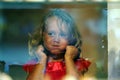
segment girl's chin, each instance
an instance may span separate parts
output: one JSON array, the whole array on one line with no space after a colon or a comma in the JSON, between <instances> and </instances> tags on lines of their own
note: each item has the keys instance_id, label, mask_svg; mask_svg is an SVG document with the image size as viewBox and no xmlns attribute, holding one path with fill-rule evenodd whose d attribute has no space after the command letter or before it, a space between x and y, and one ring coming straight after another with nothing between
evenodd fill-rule
<instances>
[{"instance_id":1,"label":"girl's chin","mask_svg":"<svg viewBox=\"0 0 120 80\"><path fill-rule=\"evenodd\" d=\"M51 52L51 54L59 54L64 53L58 50L54 50L49 52Z\"/></svg>"}]
</instances>

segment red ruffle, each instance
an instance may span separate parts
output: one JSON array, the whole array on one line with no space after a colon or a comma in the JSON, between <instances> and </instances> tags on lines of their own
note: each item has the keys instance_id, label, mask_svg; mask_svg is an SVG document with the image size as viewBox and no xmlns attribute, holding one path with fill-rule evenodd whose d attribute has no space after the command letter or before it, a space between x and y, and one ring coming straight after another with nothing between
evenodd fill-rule
<instances>
[{"instance_id":1,"label":"red ruffle","mask_svg":"<svg viewBox=\"0 0 120 80\"><path fill-rule=\"evenodd\" d=\"M61 80L61 78L65 75L66 71L65 67L65 63L61 61L62 62L48 62L46 69L46 74L48 74L51 78L51 80Z\"/></svg>"},{"instance_id":2,"label":"red ruffle","mask_svg":"<svg viewBox=\"0 0 120 80\"><path fill-rule=\"evenodd\" d=\"M34 68L36 64L25 64L24 66L23 64L23 68L27 73L31 73Z\"/></svg>"},{"instance_id":3,"label":"red ruffle","mask_svg":"<svg viewBox=\"0 0 120 80\"><path fill-rule=\"evenodd\" d=\"M62 61L60 62L48 62L46 68L46 72L45 73L49 75L51 78L51 80L61 80L61 78L65 75L66 71L65 63ZM88 69L89 65L90 67L91 62L82 58L81 58L77 60L76 59L75 64L76 66L79 71L81 71L85 69ZM35 65L36 64L25 64L23 67L24 70L29 73L34 69Z\"/></svg>"},{"instance_id":4,"label":"red ruffle","mask_svg":"<svg viewBox=\"0 0 120 80\"><path fill-rule=\"evenodd\" d=\"M89 65L90 67L91 62L82 58L81 58L79 59L75 62L75 63L78 70L81 71L85 69L88 69Z\"/></svg>"}]
</instances>

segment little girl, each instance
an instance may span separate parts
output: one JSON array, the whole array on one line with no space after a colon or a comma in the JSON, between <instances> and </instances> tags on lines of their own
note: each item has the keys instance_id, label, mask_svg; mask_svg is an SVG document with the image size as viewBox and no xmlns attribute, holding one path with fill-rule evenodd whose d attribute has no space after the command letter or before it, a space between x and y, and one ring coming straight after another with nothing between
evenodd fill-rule
<instances>
[{"instance_id":1,"label":"little girl","mask_svg":"<svg viewBox=\"0 0 120 80\"><path fill-rule=\"evenodd\" d=\"M24 68L29 74L27 78L27 80L45 80L46 76L49 77L49 80L62 80L63 77L67 75L75 77L77 79L78 79L87 71L90 64L90 62L89 61L79 57L80 55L81 49L81 38L76 26L75 23L72 18L65 10L59 9L52 9L44 16L41 26L31 36L32 39L29 42L29 46L30 52L32 52L37 56L35 64L26 64L25 63Z\"/></svg>"}]
</instances>

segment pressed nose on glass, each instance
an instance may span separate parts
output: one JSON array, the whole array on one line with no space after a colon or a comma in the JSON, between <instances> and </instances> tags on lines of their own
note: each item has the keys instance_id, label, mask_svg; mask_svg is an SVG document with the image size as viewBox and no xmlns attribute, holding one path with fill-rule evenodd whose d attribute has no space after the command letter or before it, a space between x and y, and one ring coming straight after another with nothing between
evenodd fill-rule
<instances>
[{"instance_id":1,"label":"pressed nose on glass","mask_svg":"<svg viewBox=\"0 0 120 80\"><path fill-rule=\"evenodd\" d=\"M60 36L59 34L55 34L57 35L53 36L53 41L58 42L59 42L61 37Z\"/></svg>"}]
</instances>

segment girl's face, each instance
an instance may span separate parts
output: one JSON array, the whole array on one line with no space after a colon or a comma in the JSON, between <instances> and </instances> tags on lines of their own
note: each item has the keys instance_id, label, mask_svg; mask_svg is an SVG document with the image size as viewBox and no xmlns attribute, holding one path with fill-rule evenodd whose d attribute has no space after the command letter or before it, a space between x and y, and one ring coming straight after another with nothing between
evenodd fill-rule
<instances>
[{"instance_id":1,"label":"girl's face","mask_svg":"<svg viewBox=\"0 0 120 80\"><path fill-rule=\"evenodd\" d=\"M44 33L44 44L47 49L53 54L57 54L64 53L65 49L66 51L66 46L68 45L68 41L67 38L68 38L67 34L68 32L64 23L61 23L59 19L57 17L53 16L53 17L48 18L46 22L46 29Z\"/></svg>"}]
</instances>

